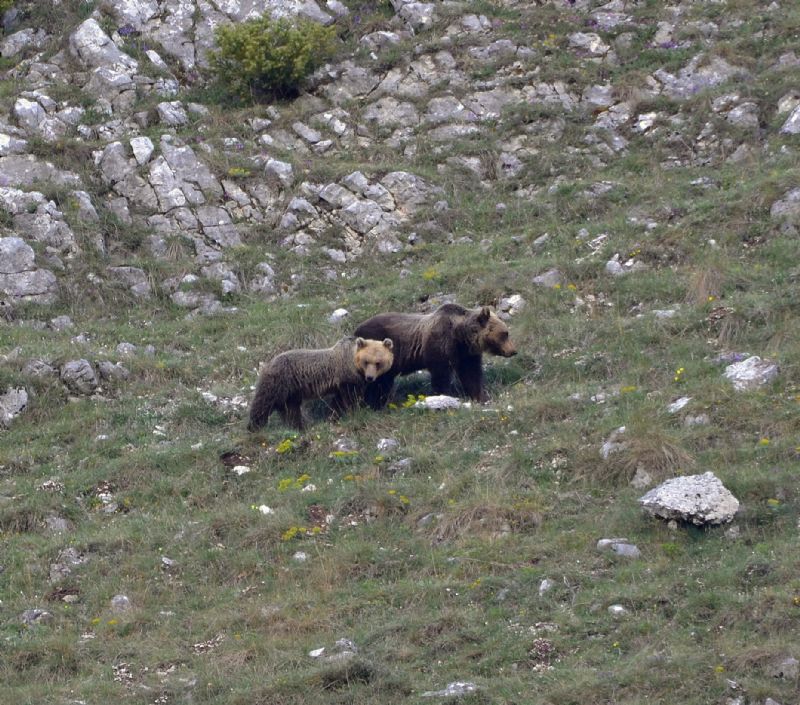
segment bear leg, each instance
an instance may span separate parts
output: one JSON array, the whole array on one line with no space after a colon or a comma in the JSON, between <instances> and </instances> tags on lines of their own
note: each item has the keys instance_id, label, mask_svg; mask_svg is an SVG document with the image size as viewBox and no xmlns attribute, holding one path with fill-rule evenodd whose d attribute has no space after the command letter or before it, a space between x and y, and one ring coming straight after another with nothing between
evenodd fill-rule
<instances>
[{"instance_id":1,"label":"bear leg","mask_svg":"<svg viewBox=\"0 0 800 705\"><path fill-rule=\"evenodd\" d=\"M465 395L474 400L480 402L484 402L488 400L488 395L485 390L483 384L482 362L480 354L476 356L468 356L459 360L456 366L456 374Z\"/></svg>"},{"instance_id":2,"label":"bear leg","mask_svg":"<svg viewBox=\"0 0 800 705\"><path fill-rule=\"evenodd\" d=\"M353 386L341 386L334 395L331 401L332 415L334 419L342 416L358 402L358 392Z\"/></svg>"},{"instance_id":3,"label":"bear leg","mask_svg":"<svg viewBox=\"0 0 800 705\"><path fill-rule=\"evenodd\" d=\"M283 421L287 424L299 430L303 430L304 426L301 404L302 398L295 396L287 399L285 404L280 411Z\"/></svg>"},{"instance_id":4,"label":"bear leg","mask_svg":"<svg viewBox=\"0 0 800 705\"><path fill-rule=\"evenodd\" d=\"M386 373L367 385L364 394L364 400L369 407L374 410L379 410L385 407L390 397L395 379L395 375L390 373Z\"/></svg>"},{"instance_id":5,"label":"bear leg","mask_svg":"<svg viewBox=\"0 0 800 705\"><path fill-rule=\"evenodd\" d=\"M448 396L451 392L451 371L449 366L430 367L431 383L432 390L435 395L443 394Z\"/></svg>"}]
</instances>

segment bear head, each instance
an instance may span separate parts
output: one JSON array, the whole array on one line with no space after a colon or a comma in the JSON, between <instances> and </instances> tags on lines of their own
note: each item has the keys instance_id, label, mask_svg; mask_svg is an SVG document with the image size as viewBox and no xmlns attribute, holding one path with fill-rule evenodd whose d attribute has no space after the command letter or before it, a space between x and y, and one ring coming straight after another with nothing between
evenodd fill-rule
<instances>
[{"instance_id":1,"label":"bear head","mask_svg":"<svg viewBox=\"0 0 800 705\"><path fill-rule=\"evenodd\" d=\"M367 382L371 382L391 368L394 359L393 352L393 341L389 338L379 341L358 337L356 341L355 364L360 373Z\"/></svg>"},{"instance_id":2,"label":"bear head","mask_svg":"<svg viewBox=\"0 0 800 705\"><path fill-rule=\"evenodd\" d=\"M500 318L487 307L483 307L477 311L470 312L467 325L468 329L469 342L475 352L486 352L497 356L510 357L517 354L516 346L510 339L508 327Z\"/></svg>"}]
</instances>

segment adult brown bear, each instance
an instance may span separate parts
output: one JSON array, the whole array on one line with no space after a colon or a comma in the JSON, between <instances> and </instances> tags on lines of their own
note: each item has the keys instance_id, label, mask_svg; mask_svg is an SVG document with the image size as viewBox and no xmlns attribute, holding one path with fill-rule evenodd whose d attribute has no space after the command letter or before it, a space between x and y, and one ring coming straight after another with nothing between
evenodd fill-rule
<instances>
[{"instance_id":1,"label":"adult brown bear","mask_svg":"<svg viewBox=\"0 0 800 705\"><path fill-rule=\"evenodd\" d=\"M451 392L451 382L454 373L465 395L477 401L486 401L487 395L483 385L482 356L484 352L509 358L517 353L506 325L487 307L468 309L457 304L448 303L427 314L389 313L379 314L361 323L356 329L355 335L379 339L389 336L394 342L394 361L389 371L367 386L365 396L367 403L374 409L382 408L388 400L395 377L424 369L430 371L432 391L436 394L447 394Z\"/></svg>"},{"instance_id":2,"label":"adult brown bear","mask_svg":"<svg viewBox=\"0 0 800 705\"><path fill-rule=\"evenodd\" d=\"M301 406L303 399L321 398L332 395L332 406L335 414L342 414L364 396L366 384L378 378L390 369L393 361L393 343L391 339L371 340L360 337L345 337L328 349L300 349L287 351L276 356L262 370L250 409L248 429L254 431L265 425L273 411L277 411L285 422L301 430L304 425Z\"/></svg>"}]
</instances>

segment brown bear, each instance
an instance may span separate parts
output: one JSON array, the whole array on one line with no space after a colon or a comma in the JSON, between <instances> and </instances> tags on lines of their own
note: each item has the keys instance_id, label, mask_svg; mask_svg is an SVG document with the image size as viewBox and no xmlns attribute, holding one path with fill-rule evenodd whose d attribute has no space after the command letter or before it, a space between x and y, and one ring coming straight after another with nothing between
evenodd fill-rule
<instances>
[{"instance_id":1,"label":"brown bear","mask_svg":"<svg viewBox=\"0 0 800 705\"><path fill-rule=\"evenodd\" d=\"M366 383L372 382L390 369L393 361L393 343L391 339L377 340L366 340L361 337L345 337L328 349L300 349L283 352L272 359L261 372L250 409L248 429L254 431L266 424L271 413L277 409L284 422L302 430L304 426L301 404L304 399L321 398L332 395L332 407L335 414L341 415L363 396Z\"/></svg>"},{"instance_id":2,"label":"brown bear","mask_svg":"<svg viewBox=\"0 0 800 705\"><path fill-rule=\"evenodd\" d=\"M366 387L365 399L371 407L377 409L383 407L388 400L395 377L423 369L430 371L432 389L435 394L450 394L453 372L457 378L464 393L470 398L482 402L488 398L483 385L482 352L511 358L517 352L505 323L487 307L468 309L457 304L448 303L427 314L381 313L363 322L356 329L356 335L372 338L390 337L394 342L394 361L391 370Z\"/></svg>"}]
</instances>

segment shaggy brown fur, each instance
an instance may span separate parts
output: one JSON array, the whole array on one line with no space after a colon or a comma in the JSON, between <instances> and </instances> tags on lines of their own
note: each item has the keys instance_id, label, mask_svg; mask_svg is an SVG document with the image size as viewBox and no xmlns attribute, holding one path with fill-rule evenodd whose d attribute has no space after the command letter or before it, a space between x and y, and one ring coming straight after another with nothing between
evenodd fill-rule
<instances>
[{"instance_id":1,"label":"shaggy brown fur","mask_svg":"<svg viewBox=\"0 0 800 705\"><path fill-rule=\"evenodd\" d=\"M429 314L384 313L366 320L356 328L356 335L374 338L390 337L394 342L394 362L390 371L368 386L365 393L366 401L374 408L380 408L387 403L395 376L425 369L430 371L432 389L435 394L449 393L454 372L464 393L473 400L484 401L488 398L483 385L482 352L507 357L515 355L517 351L509 336L508 327L488 307L469 309L456 304L445 304Z\"/></svg>"},{"instance_id":2,"label":"shaggy brown fur","mask_svg":"<svg viewBox=\"0 0 800 705\"><path fill-rule=\"evenodd\" d=\"M331 348L314 350L302 349L288 351L275 356L262 370L251 407L248 429L253 431L265 425L272 411L278 411L284 422L302 430L304 425L301 404L304 399L321 398L332 395L332 406L335 414L342 414L363 396L366 383L373 381L390 369L393 361L393 343L391 339L377 340L366 340L361 337L345 337Z\"/></svg>"}]
</instances>

